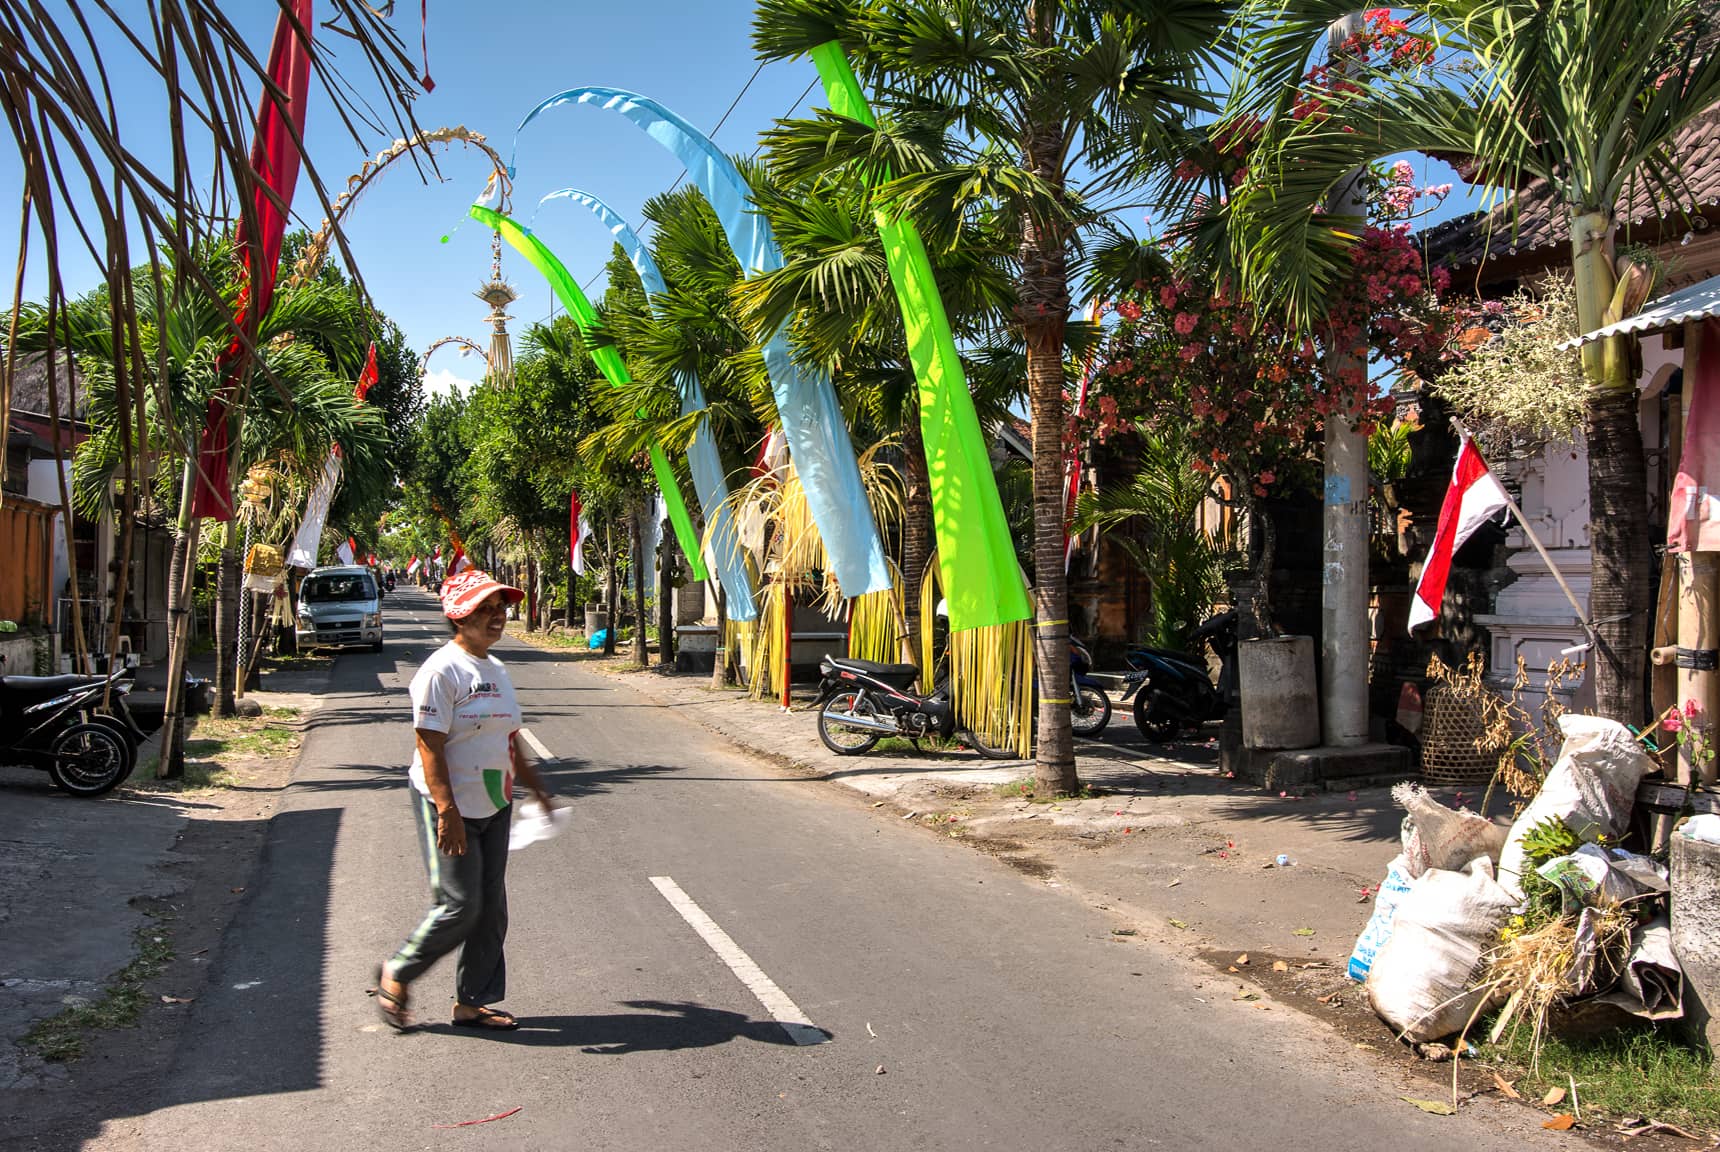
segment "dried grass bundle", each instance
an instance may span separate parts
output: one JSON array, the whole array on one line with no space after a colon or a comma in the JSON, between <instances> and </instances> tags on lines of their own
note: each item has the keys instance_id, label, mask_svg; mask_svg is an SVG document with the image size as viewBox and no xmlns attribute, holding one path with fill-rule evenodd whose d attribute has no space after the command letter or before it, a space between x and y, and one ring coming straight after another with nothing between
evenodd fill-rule
<instances>
[{"instance_id":1,"label":"dried grass bundle","mask_svg":"<svg viewBox=\"0 0 1720 1152\"><path fill-rule=\"evenodd\" d=\"M1538 1071L1538 1057L1551 1014L1571 998L1604 987L1615 978L1628 954L1636 917L1629 907L1615 904L1586 909L1581 918L1561 917L1535 927L1524 927L1521 917L1515 917L1502 934L1502 944L1486 956L1487 972L1484 984L1510 996L1493 1027L1490 1039L1495 1040L1517 1021L1526 1019L1532 1030L1532 1071Z\"/></svg>"}]
</instances>

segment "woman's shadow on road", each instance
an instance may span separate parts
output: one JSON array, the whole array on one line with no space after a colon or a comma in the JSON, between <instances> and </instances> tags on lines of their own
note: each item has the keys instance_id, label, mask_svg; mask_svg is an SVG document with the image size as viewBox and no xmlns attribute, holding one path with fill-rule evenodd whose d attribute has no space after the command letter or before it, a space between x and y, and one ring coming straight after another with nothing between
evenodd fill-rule
<instances>
[{"instance_id":1,"label":"woman's shadow on road","mask_svg":"<svg viewBox=\"0 0 1720 1152\"><path fill-rule=\"evenodd\" d=\"M525 1045L577 1047L590 1054L621 1055L646 1051L663 1051L714 1046L740 1039L780 1045L828 1041L832 1034L820 1029L807 1029L810 1034L797 1041L786 1029L805 1029L803 1025L747 1018L744 1014L694 1004L640 1000L621 1003L640 1012L569 1016L521 1016L518 1030L482 1030L441 1023L420 1026L417 1031Z\"/></svg>"}]
</instances>

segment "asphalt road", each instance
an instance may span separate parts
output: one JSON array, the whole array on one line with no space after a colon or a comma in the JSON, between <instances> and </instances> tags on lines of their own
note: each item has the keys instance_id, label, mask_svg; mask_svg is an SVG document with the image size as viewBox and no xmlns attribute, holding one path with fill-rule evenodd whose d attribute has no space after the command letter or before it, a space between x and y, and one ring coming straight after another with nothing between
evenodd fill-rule
<instances>
[{"instance_id":1,"label":"asphalt road","mask_svg":"<svg viewBox=\"0 0 1720 1152\"><path fill-rule=\"evenodd\" d=\"M1137 938L1113 936L1109 915L958 843L928 834L829 785L784 778L619 684L508 641L502 646L532 732L558 759L552 777L576 811L568 834L513 855L510 868L509 999L523 1029L489 1036L446 1026L451 961L414 988L425 1030L399 1036L381 1027L365 994L374 967L421 917L427 900L402 770L411 749L405 686L417 662L447 635L429 597L409 591L390 608L386 652L342 656L255 877L151 1112L109 1119L90 1146L131 1150L343 1148L1058 1149L1486 1150L1518 1147L1532 1123L1488 1104L1449 1118L1425 1115L1397 1098L1406 1091L1303 1016L1237 1000L1235 985ZM517 1110L471 1128L437 1128ZM818 1030L777 1023L798 1013Z\"/></svg>"}]
</instances>

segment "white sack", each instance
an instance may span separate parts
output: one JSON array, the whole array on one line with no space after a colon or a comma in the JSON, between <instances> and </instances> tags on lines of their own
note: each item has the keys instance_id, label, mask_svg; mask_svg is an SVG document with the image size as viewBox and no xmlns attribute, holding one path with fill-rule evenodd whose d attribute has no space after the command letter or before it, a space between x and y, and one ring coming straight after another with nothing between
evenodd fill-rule
<instances>
[{"instance_id":1,"label":"white sack","mask_svg":"<svg viewBox=\"0 0 1720 1152\"><path fill-rule=\"evenodd\" d=\"M1508 890L1521 897L1520 878L1525 866L1523 840L1533 827L1551 818L1558 818L1581 840L1592 841L1601 836L1615 839L1627 829L1639 781L1656 767L1635 738L1621 723L1599 717L1566 715L1558 720L1564 740L1558 759L1539 792L1513 823L1500 857L1499 880Z\"/></svg>"},{"instance_id":2,"label":"white sack","mask_svg":"<svg viewBox=\"0 0 1720 1152\"><path fill-rule=\"evenodd\" d=\"M1481 856L1497 859L1504 845L1508 829L1466 809L1455 810L1440 803L1417 784L1401 783L1392 789L1392 798L1407 811L1401 832L1409 876L1418 877L1428 870L1461 870L1469 861Z\"/></svg>"},{"instance_id":3,"label":"white sack","mask_svg":"<svg viewBox=\"0 0 1720 1152\"><path fill-rule=\"evenodd\" d=\"M1464 872L1432 871L1415 880L1408 894L1397 906L1390 937L1375 957L1366 984L1370 1006L1409 1043L1435 1041L1462 1031L1497 994L1471 988L1484 971L1483 957L1495 946L1499 932L1520 901L1495 880L1493 863L1484 856L1474 859Z\"/></svg>"}]
</instances>

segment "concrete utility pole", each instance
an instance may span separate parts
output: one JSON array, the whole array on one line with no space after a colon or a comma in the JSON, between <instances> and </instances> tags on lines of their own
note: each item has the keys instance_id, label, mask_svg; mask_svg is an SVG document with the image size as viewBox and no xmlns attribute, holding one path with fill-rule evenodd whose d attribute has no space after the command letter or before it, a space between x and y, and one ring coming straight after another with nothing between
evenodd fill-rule
<instances>
[{"instance_id":1,"label":"concrete utility pole","mask_svg":"<svg viewBox=\"0 0 1720 1152\"><path fill-rule=\"evenodd\" d=\"M1355 431L1348 419L1335 415L1325 421L1322 578L1322 653L1321 708L1325 747L1355 747L1368 741L1369 588L1367 507L1369 483L1366 437ZM1358 171L1353 173L1328 197L1327 211L1334 215L1361 215L1365 210ZM1328 33L1329 56L1338 61L1348 39L1364 30L1361 14L1352 14L1333 23ZM1325 369L1330 382L1352 368L1366 372L1367 365L1344 349L1327 349Z\"/></svg>"}]
</instances>

